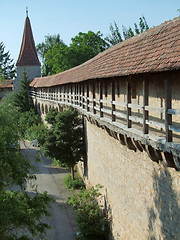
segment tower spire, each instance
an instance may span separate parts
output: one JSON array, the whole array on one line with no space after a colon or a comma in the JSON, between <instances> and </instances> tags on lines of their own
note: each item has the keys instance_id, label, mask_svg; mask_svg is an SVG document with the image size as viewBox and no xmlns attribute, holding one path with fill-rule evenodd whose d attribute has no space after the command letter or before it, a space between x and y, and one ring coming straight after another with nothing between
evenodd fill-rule
<instances>
[{"instance_id":1,"label":"tower spire","mask_svg":"<svg viewBox=\"0 0 180 240\"><path fill-rule=\"evenodd\" d=\"M26 16L24 29L22 42L18 59L16 64L17 74L16 78L13 81L13 91L19 91L21 83L21 79L22 81L24 71L26 72L29 82L30 82L36 77L41 77L41 65L38 58L34 40L32 31L29 17L28 16L28 9L26 6Z\"/></svg>"},{"instance_id":2,"label":"tower spire","mask_svg":"<svg viewBox=\"0 0 180 240\"><path fill-rule=\"evenodd\" d=\"M28 17L28 7L26 7L26 17Z\"/></svg>"},{"instance_id":3,"label":"tower spire","mask_svg":"<svg viewBox=\"0 0 180 240\"><path fill-rule=\"evenodd\" d=\"M22 66L33 65L39 66L41 65L38 58L36 50L35 44L31 27L30 20L28 16L28 11L26 7L26 12L27 16L25 22L23 37L20 52L19 57L16 65L18 66Z\"/></svg>"}]
</instances>

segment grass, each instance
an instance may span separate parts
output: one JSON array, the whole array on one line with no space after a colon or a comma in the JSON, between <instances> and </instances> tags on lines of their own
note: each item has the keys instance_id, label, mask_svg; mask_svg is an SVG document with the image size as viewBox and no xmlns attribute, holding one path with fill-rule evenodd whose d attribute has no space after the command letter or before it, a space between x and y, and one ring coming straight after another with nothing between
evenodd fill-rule
<instances>
[{"instance_id":1,"label":"grass","mask_svg":"<svg viewBox=\"0 0 180 240\"><path fill-rule=\"evenodd\" d=\"M68 174L64 179L64 183L67 189L73 190L76 189L80 189L85 188L85 184L81 178L77 176L76 175L75 180L72 180L71 174Z\"/></svg>"}]
</instances>

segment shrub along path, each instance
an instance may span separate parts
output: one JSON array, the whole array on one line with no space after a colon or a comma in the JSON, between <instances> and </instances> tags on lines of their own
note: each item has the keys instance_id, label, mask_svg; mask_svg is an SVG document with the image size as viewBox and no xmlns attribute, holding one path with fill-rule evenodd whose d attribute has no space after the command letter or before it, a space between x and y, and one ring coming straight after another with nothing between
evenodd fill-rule
<instances>
[{"instance_id":1,"label":"shrub along path","mask_svg":"<svg viewBox=\"0 0 180 240\"><path fill-rule=\"evenodd\" d=\"M37 185L37 189L40 193L46 191L56 199L56 203L52 204L52 208L51 210L52 216L45 221L52 227L47 232L47 240L76 240L76 233L77 229L76 225L74 221L74 217L72 214L72 209L66 206L65 202L67 201L67 197L74 194L74 191L70 192L64 188L63 178L67 175L68 171L64 169L55 167L56 166L51 165L51 161L45 157L41 155L41 162L35 162L36 154L40 154L39 147L32 147L30 143L26 141L25 143L21 142L21 150L24 154L28 155L29 158L39 171L36 175L37 177L36 183ZM26 190L32 194L33 194L30 185L27 185Z\"/></svg>"}]
</instances>

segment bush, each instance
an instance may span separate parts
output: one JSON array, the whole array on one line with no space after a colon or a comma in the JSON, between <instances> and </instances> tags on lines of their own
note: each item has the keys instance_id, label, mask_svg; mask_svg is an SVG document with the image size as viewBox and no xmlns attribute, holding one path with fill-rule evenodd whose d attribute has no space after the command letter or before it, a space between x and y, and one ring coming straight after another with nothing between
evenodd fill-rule
<instances>
[{"instance_id":1,"label":"bush","mask_svg":"<svg viewBox=\"0 0 180 240\"><path fill-rule=\"evenodd\" d=\"M41 121L40 117L36 114L35 114L34 110L31 110L26 112L20 113L19 123L20 131L21 138L25 138L29 140L31 140L31 137L32 127L37 126Z\"/></svg>"},{"instance_id":2,"label":"bush","mask_svg":"<svg viewBox=\"0 0 180 240\"><path fill-rule=\"evenodd\" d=\"M72 205L75 210L76 220L79 230L79 235L80 239L85 240L105 240L107 235L108 235L108 221L106 215L102 210L102 206L99 206L97 202L97 197L101 197L101 192L100 194L99 189L102 187L99 185L95 186L97 187L93 187L86 189L84 189L74 195L70 197L67 203Z\"/></svg>"},{"instance_id":3,"label":"bush","mask_svg":"<svg viewBox=\"0 0 180 240\"><path fill-rule=\"evenodd\" d=\"M85 188L85 185L83 181L80 177L75 177L75 178L73 181L71 174L68 174L64 179L64 183L67 189L73 190L76 189L80 189Z\"/></svg>"},{"instance_id":4,"label":"bush","mask_svg":"<svg viewBox=\"0 0 180 240\"><path fill-rule=\"evenodd\" d=\"M70 169L67 165L67 164L58 160L54 158L53 161L53 165L55 165L61 168L65 168L66 170L70 170Z\"/></svg>"}]
</instances>

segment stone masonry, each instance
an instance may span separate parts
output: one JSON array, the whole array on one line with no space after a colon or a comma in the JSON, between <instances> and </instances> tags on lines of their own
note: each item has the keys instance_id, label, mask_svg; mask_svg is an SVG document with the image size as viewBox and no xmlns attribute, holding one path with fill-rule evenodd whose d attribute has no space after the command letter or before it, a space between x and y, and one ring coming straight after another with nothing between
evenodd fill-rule
<instances>
[{"instance_id":1,"label":"stone masonry","mask_svg":"<svg viewBox=\"0 0 180 240\"><path fill-rule=\"evenodd\" d=\"M180 173L174 169L164 167L163 164L158 164L150 160L146 152L135 152L122 145L115 139L109 136L106 131L86 121L87 149L87 166L85 180L87 184L92 185L101 184L103 187L102 192L104 196L104 205L107 210L112 223L112 239L116 240L125 239L139 240L156 239L180 239Z\"/></svg>"}]
</instances>

